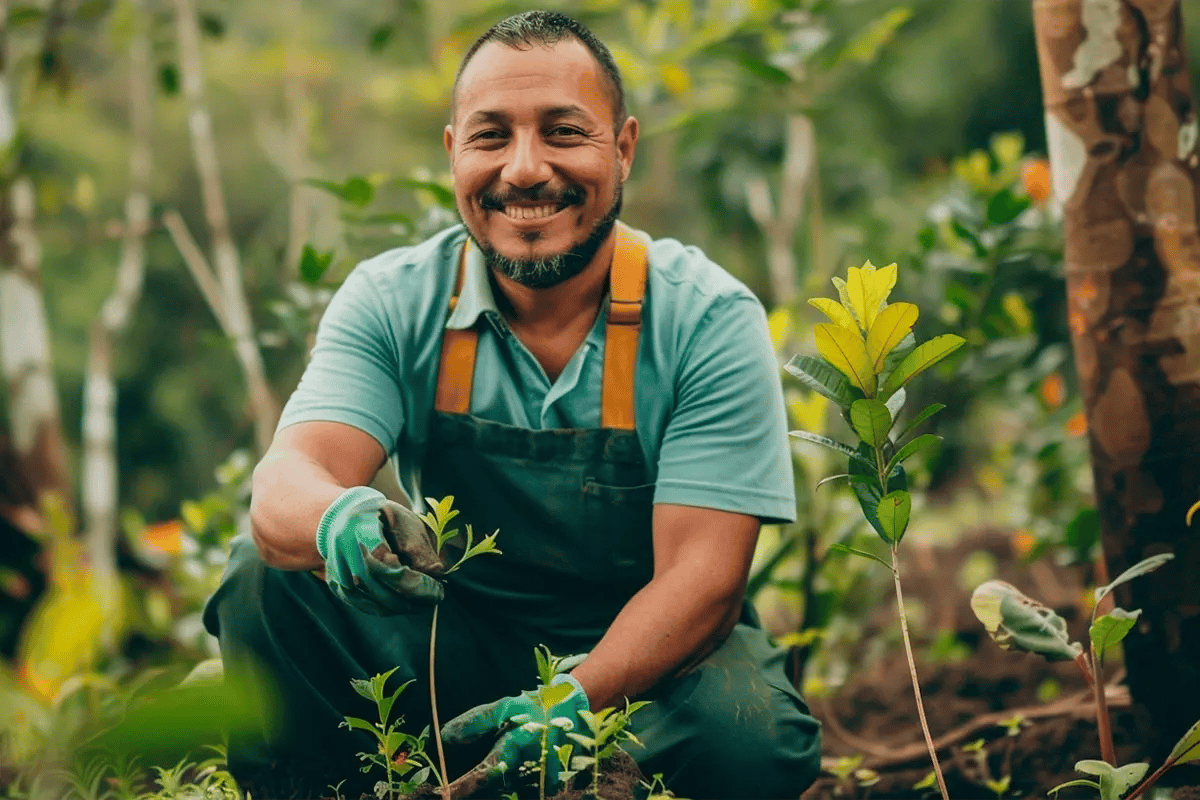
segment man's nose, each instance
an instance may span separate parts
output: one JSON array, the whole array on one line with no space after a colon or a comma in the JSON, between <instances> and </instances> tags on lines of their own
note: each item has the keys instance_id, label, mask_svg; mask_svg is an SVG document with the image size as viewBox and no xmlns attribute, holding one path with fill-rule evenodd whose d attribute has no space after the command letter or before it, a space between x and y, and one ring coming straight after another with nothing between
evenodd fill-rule
<instances>
[{"instance_id":1,"label":"man's nose","mask_svg":"<svg viewBox=\"0 0 1200 800\"><path fill-rule=\"evenodd\" d=\"M500 177L502 181L520 188L529 188L549 181L552 177L552 170L546 156L545 145L538 136L529 134L516 134L511 142L506 155L508 156Z\"/></svg>"}]
</instances>

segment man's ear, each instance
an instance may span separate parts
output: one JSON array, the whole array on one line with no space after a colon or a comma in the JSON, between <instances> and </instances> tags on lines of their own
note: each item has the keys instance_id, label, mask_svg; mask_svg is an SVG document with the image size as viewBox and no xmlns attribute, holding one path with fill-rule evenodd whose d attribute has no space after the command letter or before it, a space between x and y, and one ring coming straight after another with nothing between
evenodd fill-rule
<instances>
[{"instance_id":1,"label":"man's ear","mask_svg":"<svg viewBox=\"0 0 1200 800\"><path fill-rule=\"evenodd\" d=\"M622 169L622 181L628 180L634 158L639 132L639 124L635 117L628 116L617 136L616 144Z\"/></svg>"},{"instance_id":2,"label":"man's ear","mask_svg":"<svg viewBox=\"0 0 1200 800\"><path fill-rule=\"evenodd\" d=\"M453 163L453 158L454 136L452 125L448 124L444 127L443 139L443 143L448 155L452 166Z\"/></svg>"}]
</instances>

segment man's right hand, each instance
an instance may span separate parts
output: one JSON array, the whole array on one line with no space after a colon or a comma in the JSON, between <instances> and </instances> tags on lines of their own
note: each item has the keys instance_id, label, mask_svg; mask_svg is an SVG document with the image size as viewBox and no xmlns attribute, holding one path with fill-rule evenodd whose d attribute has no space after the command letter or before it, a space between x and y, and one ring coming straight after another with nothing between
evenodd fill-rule
<instances>
[{"instance_id":1,"label":"man's right hand","mask_svg":"<svg viewBox=\"0 0 1200 800\"><path fill-rule=\"evenodd\" d=\"M318 551L325 561L325 580L335 595L358 610L379 615L407 613L437 604L443 598L443 587L438 579L445 571L437 552L435 536L417 515L370 487L358 486L346 490L326 509L318 527L316 541Z\"/></svg>"}]
</instances>

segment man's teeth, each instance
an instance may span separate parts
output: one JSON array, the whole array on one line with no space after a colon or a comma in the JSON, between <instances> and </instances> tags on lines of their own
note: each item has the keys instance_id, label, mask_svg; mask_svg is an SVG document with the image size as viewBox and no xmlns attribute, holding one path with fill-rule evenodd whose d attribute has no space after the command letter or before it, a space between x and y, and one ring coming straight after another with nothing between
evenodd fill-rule
<instances>
[{"instance_id":1,"label":"man's teeth","mask_svg":"<svg viewBox=\"0 0 1200 800\"><path fill-rule=\"evenodd\" d=\"M545 205L536 207L520 206L505 206L504 213L509 217L515 219L533 219L542 218L550 216L556 212L556 206L552 205Z\"/></svg>"}]
</instances>

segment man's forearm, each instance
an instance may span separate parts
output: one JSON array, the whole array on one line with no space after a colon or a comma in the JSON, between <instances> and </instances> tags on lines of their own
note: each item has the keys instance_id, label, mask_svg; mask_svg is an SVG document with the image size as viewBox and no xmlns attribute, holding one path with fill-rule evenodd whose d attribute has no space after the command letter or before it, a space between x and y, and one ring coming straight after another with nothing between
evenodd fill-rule
<instances>
[{"instance_id":1,"label":"man's forearm","mask_svg":"<svg viewBox=\"0 0 1200 800\"><path fill-rule=\"evenodd\" d=\"M726 636L739 616L744 595L744 584L728 587L708 586L699 594L694 572L681 569L657 577L631 598L585 661L571 672L587 693L592 708L597 709L620 704L624 697L635 697L650 689L661 680L704 657Z\"/></svg>"},{"instance_id":2,"label":"man's forearm","mask_svg":"<svg viewBox=\"0 0 1200 800\"><path fill-rule=\"evenodd\" d=\"M305 570L323 568L324 562L317 550L315 540L316 530L325 511L347 487L340 486L329 473L301 455L286 451L269 454L255 470L252 483L252 497L250 510L252 534L265 563L274 568L289 570Z\"/></svg>"}]
</instances>

